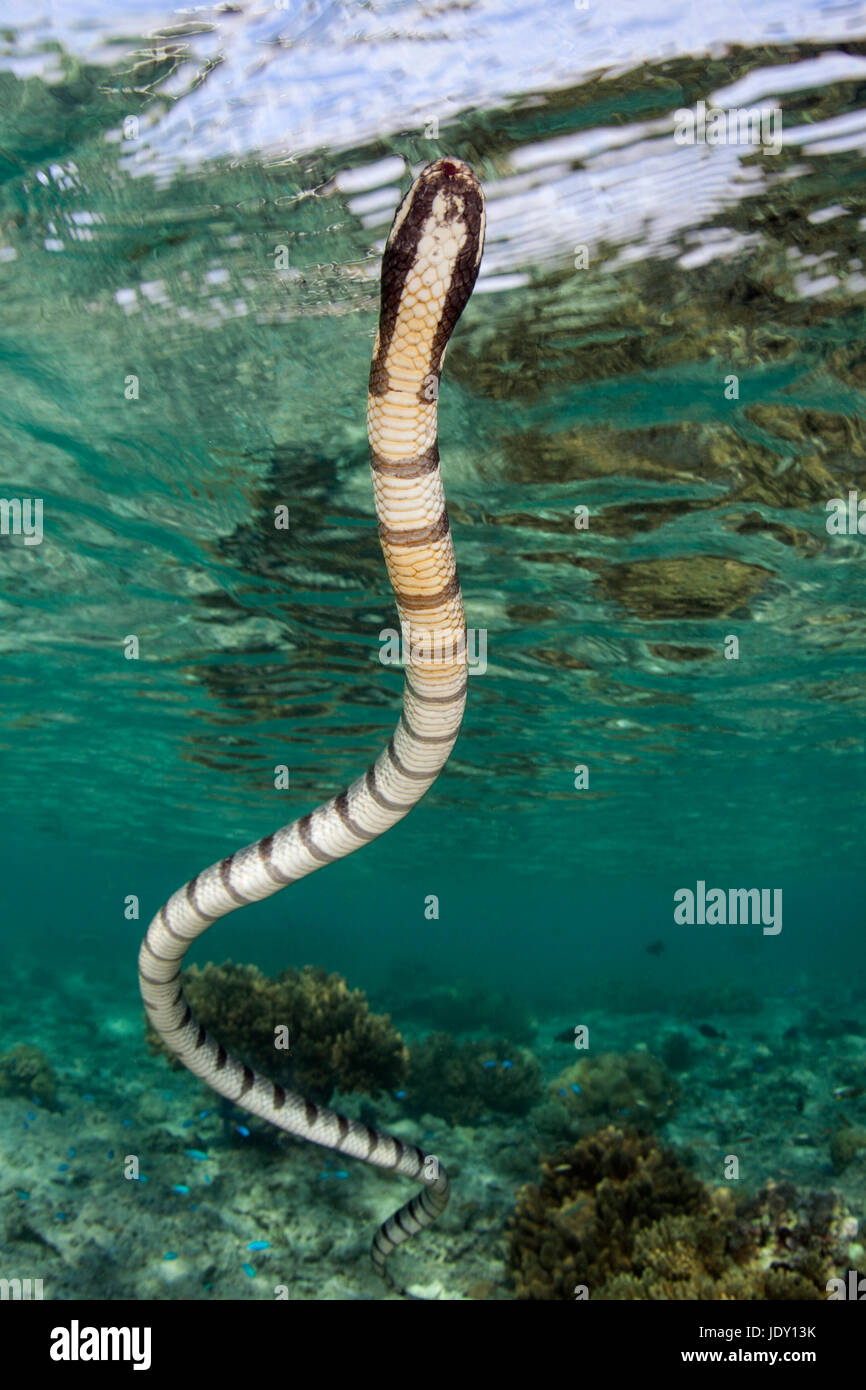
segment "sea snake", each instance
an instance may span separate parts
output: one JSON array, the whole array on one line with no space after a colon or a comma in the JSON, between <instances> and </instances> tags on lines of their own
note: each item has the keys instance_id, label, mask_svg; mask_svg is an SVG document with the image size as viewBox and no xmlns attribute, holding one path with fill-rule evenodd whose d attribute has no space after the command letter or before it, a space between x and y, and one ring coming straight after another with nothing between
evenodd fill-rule
<instances>
[{"instance_id":1,"label":"sea snake","mask_svg":"<svg viewBox=\"0 0 866 1390\"><path fill-rule=\"evenodd\" d=\"M165 1043L188 1068L226 1098L289 1133L426 1184L376 1231L371 1254L375 1267L391 1285L386 1258L402 1242L433 1222L449 1202L449 1179L436 1157L283 1088L228 1054L191 1013L181 983L182 962L191 943L215 921L242 906L261 899L373 841L406 816L436 780L458 736L465 705L467 681L465 617L440 473L437 437L438 386L448 340L473 290L483 250L486 211L480 184L471 169L458 159L442 158L420 172L397 210L386 244L382 263L380 316L369 380L367 422L378 532L399 615L406 663L402 711L393 736L374 764L350 786L308 814L208 867L170 897L149 925L138 955L139 986L149 1019Z\"/></svg>"}]
</instances>

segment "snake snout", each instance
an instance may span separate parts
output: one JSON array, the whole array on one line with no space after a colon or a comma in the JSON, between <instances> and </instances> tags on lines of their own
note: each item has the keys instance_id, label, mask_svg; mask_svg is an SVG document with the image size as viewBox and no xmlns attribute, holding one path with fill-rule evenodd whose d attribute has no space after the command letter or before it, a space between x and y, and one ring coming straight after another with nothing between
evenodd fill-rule
<instances>
[{"instance_id":1,"label":"snake snout","mask_svg":"<svg viewBox=\"0 0 866 1390\"><path fill-rule=\"evenodd\" d=\"M481 199L481 188L478 178L470 166L461 160L450 157L445 157L435 161L425 168L419 176L419 182L423 180L428 187L432 185L444 189L453 194L469 194L475 199Z\"/></svg>"},{"instance_id":2,"label":"snake snout","mask_svg":"<svg viewBox=\"0 0 866 1390\"><path fill-rule=\"evenodd\" d=\"M464 162L454 157L443 157L430 164L424 172L427 176L443 175L450 179L461 177L468 177L473 183L477 182L476 176L470 166Z\"/></svg>"},{"instance_id":3,"label":"snake snout","mask_svg":"<svg viewBox=\"0 0 866 1390\"><path fill-rule=\"evenodd\" d=\"M442 319L442 339L446 340L458 319L474 285L483 247L485 225L484 200L480 182L471 168L459 159L444 156L424 168L416 177L396 213L383 258L382 277L382 343L387 347L404 287L416 278L429 273L428 285L442 284L448 293Z\"/></svg>"}]
</instances>

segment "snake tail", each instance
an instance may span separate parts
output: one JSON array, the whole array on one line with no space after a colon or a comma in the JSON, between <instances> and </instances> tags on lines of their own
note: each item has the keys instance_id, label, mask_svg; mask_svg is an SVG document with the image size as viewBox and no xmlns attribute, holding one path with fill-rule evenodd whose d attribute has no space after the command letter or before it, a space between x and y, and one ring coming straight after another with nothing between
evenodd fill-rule
<instances>
[{"instance_id":1,"label":"snake tail","mask_svg":"<svg viewBox=\"0 0 866 1390\"><path fill-rule=\"evenodd\" d=\"M481 186L469 167L457 159L440 159L420 172L397 210L382 259L380 317L369 381L367 416L371 469L379 536L403 631L406 662L402 709L394 735L374 763L351 785L313 811L203 870L170 897L149 924L138 957L139 984L147 1015L163 1041L186 1067L221 1095L290 1134L422 1183L422 1189L378 1228L371 1251L375 1268L392 1284L386 1260L398 1245L435 1221L448 1203L449 1178L434 1156L282 1087L233 1057L192 1015L180 978L188 947L214 922L365 846L406 816L437 779L458 736L465 706L467 682L465 617L439 466L437 435L438 386L447 343L474 286L483 250L485 215Z\"/></svg>"}]
</instances>

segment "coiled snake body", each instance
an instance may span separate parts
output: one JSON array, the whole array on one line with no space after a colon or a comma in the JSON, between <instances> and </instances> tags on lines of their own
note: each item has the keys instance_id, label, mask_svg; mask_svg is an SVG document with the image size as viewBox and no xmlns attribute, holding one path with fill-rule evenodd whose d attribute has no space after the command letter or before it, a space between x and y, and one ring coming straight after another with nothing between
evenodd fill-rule
<instances>
[{"instance_id":1,"label":"coiled snake body","mask_svg":"<svg viewBox=\"0 0 866 1390\"><path fill-rule=\"evenodd\" d=\"M448 339L473 289L483 249L485 217L481 187L469 167L457 160L439 159L418 176L397 211L382 259L380 320L369 381L367 419L379 535L400 618L407 658L402 710L395 733L374 764L348 788L312 812L202 871L169 899L149 925L139 953L139 983L148 1017L166 1043L189 1069L225 1097L289 1133L424 1183L422 1190L379 1227L372 1246L373 1264L391 1282L384 1263L394 1247L435 1220L448 1202L449 1185L446 1171L419 1149L312 1102L267 1079L228 1054L191 1013L180 981L182 961L191 943L215 921L242 906L258 900L373 841L404 817L427 792L446 762L459 732L466 696L465 618L439 467L437 436L438 383Z\"/></svg>"}]
</instances>

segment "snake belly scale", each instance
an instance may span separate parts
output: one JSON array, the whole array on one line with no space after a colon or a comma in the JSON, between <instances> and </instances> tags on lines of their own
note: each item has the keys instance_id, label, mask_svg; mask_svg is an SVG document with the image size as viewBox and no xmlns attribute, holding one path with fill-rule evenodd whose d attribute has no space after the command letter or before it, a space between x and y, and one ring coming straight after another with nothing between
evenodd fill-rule
<instances>
[{"instance_id":1,"label":"snake belly scale","mask_svg":"<svg viewBox=\"0 0 866 1390\"><path fill-rule=\"evenodd\" d=\"M190 1012L181 983L182 962L191 943L215 921L363 847L406 816L436 780L458 736L465 705L467 680L465 618L439 467L436 421L439 379L448 339L473 289L483 251L485 215L481 186L469 167L457 159L439 159L420 172L397 210L382 259L380 319L369 380L367 423L379 535L400 618L406 664L402 711L391 741L365 773L343 791L308 814L206 868L171 897L152 920L139 950L139 984L147 1015L165 1043L190 1070L226 1098L293 1135L423 1183L422 1190L383 1223L373 1241L372 1262L390 1284L386 1259L396 1246L434 1221L448 1203L449 1183L445 1169L419 1149L289 1091L232 1057Z\"/></svg>"}]
</instances>

